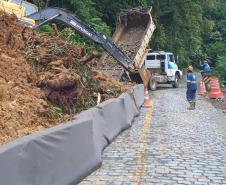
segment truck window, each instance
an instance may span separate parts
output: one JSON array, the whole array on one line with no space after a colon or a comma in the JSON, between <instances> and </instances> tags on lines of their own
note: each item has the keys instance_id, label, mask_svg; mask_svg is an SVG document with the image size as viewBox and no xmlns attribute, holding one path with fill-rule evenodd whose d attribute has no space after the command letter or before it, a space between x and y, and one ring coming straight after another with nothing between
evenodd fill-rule
<instances>
[{"instance_id":1,"label":"truck window","mask_svg":"<svg viewBox=\"0 0 226 185\"><path fill-rule=\"evenodd\" d=\"M14 3L18 5L21 5L22 1L23 0L11 0L10 2Z\"/></svg>"},{"instance_id":2,"label":"truck window","mask_svg":"<svg viewBox=\"0 0 226 185\"><path fill-rule=\"evenodd\" d=\"M155 60L155 55L149 55L145 58L148 60Z\"/></svg>"},{"instance_id":3,"label":"truck window","mask_svg":"<svg viewBox=\"0 0 226 185\"><path fill-rule=\"evenodd\" d=\"M173 55L169 55L169 60L170 62L174 62L174 58Z\"/></svg>"},{"instance_id":4,"label":"truck window","mask_svg":"<svg viewBox=\"0 0 226 185\"><path fill-rule=\"evenodd\" d=\"M33 13L38 12L38 7L35 5L31 3L21 0L11 0L10 2L14 3L18 5L22 5L25 9L25 15L27 16Z\"/></svg>"},{"instance_id":5,"label":"truck window","mask_svg":"<svg viewBox=\"0 0 226 185\"><path fill-rule=\"evenodd\" d=\"M165 60L166 56L164 55L157 55L157 60Z\"/></svg>"},{"instance_id":6,"label":"truck window","mask_svg":"<svg viewBox=\"0 0 226 185\"><path fill-rule=\"evenodd\" d=\"M25 7L25 15L27 16L32 14L38 12L38 10L37 6L34 5L25 1L23 1L22 4L23 7Z\"/></svg>"}]
</instances>

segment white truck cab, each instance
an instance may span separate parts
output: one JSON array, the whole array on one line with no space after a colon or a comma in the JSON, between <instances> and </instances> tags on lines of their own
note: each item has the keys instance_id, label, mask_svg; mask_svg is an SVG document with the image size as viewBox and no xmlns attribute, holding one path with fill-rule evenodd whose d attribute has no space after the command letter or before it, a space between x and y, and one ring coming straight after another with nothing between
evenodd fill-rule
<instances>
[{"instance_id":1,"label":"white truck cab","mask_svg":"<svg viewBox=\"0 0 226 185\"><path fill-rule=\"evenodd\" d=\"M146 57L145 55L144 67L150 71L152 75L149 82L149 89L154 90L156 90L157 84L172 84L173 88L178 88L179 86L179 80L182 79L182 71L179 70L175 58L172 52L159 51L155 51L147 50Z\"/></svg>"}]
</instances>

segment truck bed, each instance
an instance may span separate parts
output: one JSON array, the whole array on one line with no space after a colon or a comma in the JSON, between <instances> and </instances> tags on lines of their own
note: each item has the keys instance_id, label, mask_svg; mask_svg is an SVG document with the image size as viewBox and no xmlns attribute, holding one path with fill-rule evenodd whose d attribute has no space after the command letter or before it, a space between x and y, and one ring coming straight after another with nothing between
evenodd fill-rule
<instances>
[{"instance_id":1,"label":"truck bed","mask_svg":"<svg viewBox=\"0 0 226 185\"><path fill-rule=\"evenodd\" d=\"M115 32L113 36L113 40L117 46L121 49L122 52L126 55L133 61L133 65L138 69L142 66L144 61L143 58L150 39L155 28L150 12L151 12L151 7L144 8L138 8L129 10L125 10L120 13L118 23ZM101 69L106 70L110 73L117 78L121 78L118 75L123 73L119 70L123 70L123 67L112 57L106 53L102 56L101 60Z\"/></svg>"}]
</instances>

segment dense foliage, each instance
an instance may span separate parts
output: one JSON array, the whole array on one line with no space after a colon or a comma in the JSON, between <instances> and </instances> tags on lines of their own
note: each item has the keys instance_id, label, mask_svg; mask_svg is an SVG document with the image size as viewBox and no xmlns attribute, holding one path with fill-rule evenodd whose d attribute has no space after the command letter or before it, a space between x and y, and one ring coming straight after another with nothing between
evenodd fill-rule
<instances>
[{"instance_id":1,"label":"dense foliage","mask_svg":"<svg viewBox=\"0 0 226 185\"><path fill-rule=\"evenodd\" d=\"M199 68L199 60L208 59L216 74L226 81L226 4L225 0L142 0L81 0L51 0L47 1L41 0L32 0L40 7L47 6L45 5L62 7L70 10L73 12L86 22L92 26L110 36L114 31L117 15L121 9L129 8L139 6L153 6L153 13L152 13L157 28L150 43L150 47L154 50L166 50L171 51L178 55L180 60L180 67L186 67L189 63ZM90 42L67 29L64 33L70 40L77 43L86 43L86 45L92 49L95 46Z\"/></svg>"}]
</instances>

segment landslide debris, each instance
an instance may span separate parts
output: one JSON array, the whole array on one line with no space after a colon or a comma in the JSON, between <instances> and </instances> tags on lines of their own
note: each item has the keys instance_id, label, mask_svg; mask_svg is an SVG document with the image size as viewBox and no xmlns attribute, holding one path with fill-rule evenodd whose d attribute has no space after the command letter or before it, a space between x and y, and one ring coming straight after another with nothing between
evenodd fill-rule
<instances>
[{"instance_id":1,"label":"landslide debris","mask_svg":"<svg viewBox=\"0 0 226 185\"><path fill-rule=\"evenodd\" d=\"M24 49L26 43L24 42L26 38L25 30L26 30L24 25L20 24L17 20L17 17L14 15L9 16L4 12L0 11L0 41L1 45L7 45L9 48L14 49Z\"/></svg>"},{"instance_id":2,"label":"landslide debris","mask_svg":"<svg viewBox=\"0 0 226 185\"><path fill-rule=\"evenodd\" d=\"M102 101L112 97L118 96L122 92L127 90L127 87L115 80L109 75L93 69L93 64L97 63L95 58L98 54L95 52L87 55L84 48L79 48L65 41L60 35L52 36L36 33L18 22L16 16L0 12L0 144L3 144L25 135L54 126L70 119L72 115L96 105L97 99L97 94L100 93Z\"/></svg>"},{"instance_id":3,"label":"landslide debris","mask_svg":"<svg viewBox=\"0 0 226 185\"><path fill-rule=\"evenodd\" d=\"M36 35L31 41L27 42L25 57L34 67L37 77L37 85L43 92L41 96L42 98L46 98L50 101L62 107L65 112L69 113L80 112L88 107L96 105L97 97L97 93L101 93L102 101L116 96L129 88L113 79L112 76L99 71L94 70L94 65L96 62L97 53L95 51L88 55L86 55L84 48L78 48L74 45L66 42L59 36Z\"/></svg>"}]
</instances>

